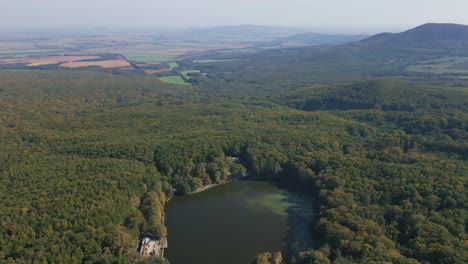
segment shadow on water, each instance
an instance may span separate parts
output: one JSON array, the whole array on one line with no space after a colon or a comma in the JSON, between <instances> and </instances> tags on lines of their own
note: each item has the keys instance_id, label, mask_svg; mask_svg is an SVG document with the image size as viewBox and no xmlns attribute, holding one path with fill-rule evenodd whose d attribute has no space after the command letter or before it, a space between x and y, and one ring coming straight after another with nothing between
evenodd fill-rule
<instances>
[{"instance_id":1,"label":"shadow on water","mask_svg":"<svg viewBox=\"0 0 468 264\"><path fill-rule=\"evenodd\" d=\"M284 201L291 205L286 209L287 217L287 225L288 229L286 238L284 240L284 246L282 250L283 259L285 260L285 263L290 263L292 256L297 254L302 251L309 250L315 246L313 237L312 236L310 228L316 219L316 215L313 208L314 203L314 199L310 196L298 192L284 191L283 195L285 196Z\"/></svg>"},{"instance_id":2,"label":"shadow on water","mask_svg":"<svg viewBox=\"0 0 468 264\"><path fill-rule=\"evenodd\" d=\"M238 181L188 196L176 197L166 207L166 225L168 229L169 248L165 252L168 259L175 264L221 263L228 264L250 263L256 253L282 251L284 260L289 263L291 256L300 251L311 248L313 244L308 227L313 218L312 199L305 197L297 192L290 192L271 183L256 181Z\"/></svg>"}]
</instances>

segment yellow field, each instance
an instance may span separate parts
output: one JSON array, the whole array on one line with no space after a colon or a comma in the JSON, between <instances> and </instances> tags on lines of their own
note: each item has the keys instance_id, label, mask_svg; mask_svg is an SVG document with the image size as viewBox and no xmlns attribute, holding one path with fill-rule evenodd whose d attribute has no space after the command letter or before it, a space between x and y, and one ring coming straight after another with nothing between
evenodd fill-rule
<instances>
[{"instance_id":1,"label":"yellow field","mask_svg":"<svg viewBox=\"0 0 468 264\"><path fill-rule=\"evenodd\" d=\"M101 60L97 60L102 57L96 56L46 56L48 57L38 58L12 59L6 59L0 60L0 64L25 64L30 67L46 65L58 64L62 67L71 68L75 68L93 66L97 66L105 68L126 67L131 66L125 59ZM94 60L92 61L82 61L84 60Z\"/></svg>"},{"instance_id":2,"label":"yellow field","mask_svg":"<svg viewBox=\"0 0 468 264\"><path fill-rule=\"evenodd\" d=\"M46 56L48 57L39 58L35 58L15 59L6 59L0 60L0 64L16 64L20 63L23 64L27 64L27 66L37 66L62 63L77 61L80 60L84 60L97 59L100 57L96 56Z\"/></svg>"},{"instance_id":3,"label":"yellow field","mask_svg":"<svg viewBox=\"0 0 468 264\"><path fill-rule=\"evenodd\" d=\"M34 59L26 60L30 62L27 66L37 66L53 64L64 63L68 63L80 60L98 59L100 57L94 56L50 56L52 57L48 57L39 59Z\"/></svg>"},{"instance_id":4,"label":"yellow field","mask_svg":"<svg viewBox=\"0 0 468 264\"><path fill-rule=\"evenodd\" d=\"M119 60L115 59L117 60L112 60L92 61L76 61L64 63L59 66L70 68L75 68L93 66L98 66L104 68L112 68L127 67L131 65L126 61L124 60Z\"/></svg>"}]
</instances>

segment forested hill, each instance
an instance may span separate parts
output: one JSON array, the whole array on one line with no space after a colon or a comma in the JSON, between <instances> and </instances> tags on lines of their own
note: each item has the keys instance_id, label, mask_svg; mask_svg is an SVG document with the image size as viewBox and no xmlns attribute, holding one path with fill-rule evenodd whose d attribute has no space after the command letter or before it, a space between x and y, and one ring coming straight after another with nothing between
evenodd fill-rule
<instances>
[{"instance_id":1,"label":"forested hill","mask_svg":"<svg viewBox=\"0 0 468 264\"><path fill-rule=\"evenodd\" d=\"M457 76L466 76L464 56L468 56L468 26L452 24L428 24L400 33L384 33L378 34L361 41L335 46L314 46L283 49L272 49L252 54L234 53L215 53L207 54L205 59L212 59L213 63L194 63L189 60L181 62L188 68L195 68L207 73L208 81L205 87L230 87L229 91L238 91L244 94L266 94L293 89L319 83L326 84L341 82L342 83L365 80L372 77L395 76L420 76L424 77ZM438 62L430 61L423 65L421 72L408 71L408 67L425 61L444 58L452 59L457 56L462 57L457 64L447 66L441 65L442 69L449 67L461 70L450 73L438 72L430 73L423 71Z\"/></svg>"},{"instance_id":2,"label":"forested hill","mask_svg":"<svg viewBox=\"0 0 468 264\"><path fill-rule=\"evenodd\" d=\"M277 40L278 43L295 42L306 45L336 45L343 44L348 42L359 41L366 38L368 35L356 35L334 34L328 34L308 32L309 33L302 33L296 34L283 38Z\"/></svg>"},{"instance_id":3,"label":"forested hill","mask_svg":"<svg viewBox=\"0 0 468 264\"><path fill-rule=\"evenodd\" d=\"M460 42L468 42L468 26L457 24L446 24L428 23L403 32L394 34L390 33L381 33L360 41L362 43L368 43L375 42L381 44L381 46L394 46L400 48L409 45L409 46L426 47L449 47Z\"/></svg>"},{"instance_id":4,"label":"forested hill","mask_svg":"<svg viewBox=\"0 0 468 264\"><path fill-rule=\"evenodd\" d=\"M367 81L344 85L310 87L289 92L280 97L280 102L298 109L310 111L321 110L366 110L373 109L387 111L409 111L413 112L420 111L440 110L454 108L468 112L468 82L461 82L457 83L458 87L454 87L450 82L445 83L444 86L428 83L415 82L398 80L387 80L381 79L377 80Z\"/></svg>"},{"instance_id":5,"label":"forested hill","mask_svg":"<svg viewBox=\"0 0 468 264\"><path fill-rule=\"evenodd\" d=\"M354 44L362 47L364 53L371 52L376 56L400 56L404 55L409 57L422 56L446 55L455 56L463 56L468 54L468 26L456 24L446 24L428 23L403 32L394 34L390 33L381 33L360 41Z\"/></svg>"},{"instance_id":6,"label":"forested hill","mask_svg":"<svg viewBox=\"0 0 468 264\"><path fill-rule=\"evenodd\" d=\"M139 234L150 234L158 239L167 232L161 223L165 198L175 194L184 194L203 185L222 181L232 172L245 173L246 169L256 178L274 181L308 193L317 199L317 220L311 223L311 233L318 238L317 248L299 248L293 253L298 263L368 263L374 261L401 263L464 263L466 248L466 189L468 132L465 89L453 87L435 87L422 83L367 82L326 89L318 93L317 98L331 98L332 94L349 89L351 93L338 95L353 103L357 101L381 103L381 108L369 108L366 104L339 111L302 111L259 99L208 98L201 88L166 85L149 76L120 76L90 72L25 72L0 74L1 81L0 194L0 262L13 263L133 263L146 262L136 252ZM391 92L399 89L410 97L401 104L423 101L414 110L383 111L385 105L400 101L404 96L391 97ZM242 165L229 163L225 156L241 157ZM310 99L315 93L303 90L296 93ZM424 101L434 105L444 102L441 106L424 110ZM284 100L288 101L294 94L288 94Z\"/></svg>"},{"instance_id":7,"label":"forested hill","mask_svg":"<svg viewBox=\"0 0 468 264\"><path fill-rule=\"evenodd\" d=\"M437 85L428 83L388 80L374 80L354 84L323 87L312 87L291 92L279 97L278 101L288 106L307 111L332 111L341 116L375 125L387 129L397 129L409 134L434 134L430 137L427 137L425 143L420 146L431 150L452 152L458 154L462 157L468 157L468 124L464 117L468 110L468 87L454 87L447 83L443 85Z\"/></svg>"}]
</instances>

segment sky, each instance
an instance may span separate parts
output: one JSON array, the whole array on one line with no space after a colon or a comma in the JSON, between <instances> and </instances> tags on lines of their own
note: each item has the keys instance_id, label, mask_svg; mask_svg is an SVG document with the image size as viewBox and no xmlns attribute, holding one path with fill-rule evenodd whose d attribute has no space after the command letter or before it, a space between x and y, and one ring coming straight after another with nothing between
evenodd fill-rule
<instances>
[{"instance_id":1,"label":"sky","mask_svg":"<svg viewBox=\"0 0 468 264\"><path fill-rule=\"evenodd\" d=\"M51 27L55 28L78 27L123 27L127 28L142 27L183 28L208 27L226 25L264 25L305 27L317 29L318 31L371 33L385 31L396 31L410 28L429 22L468 24L468 0L319 0L133 0L0 0L0 27Z\"/></svg>"}]
</instances>

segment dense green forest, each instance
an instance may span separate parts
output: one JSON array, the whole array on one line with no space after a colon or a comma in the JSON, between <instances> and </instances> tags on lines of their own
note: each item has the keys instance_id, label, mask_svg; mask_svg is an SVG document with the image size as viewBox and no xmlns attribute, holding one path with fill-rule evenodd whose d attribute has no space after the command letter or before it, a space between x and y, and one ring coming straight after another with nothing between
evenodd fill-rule
<instances>
[{"instance_id":1,"label":"dense green forest","mask_svg":"<svg viewBox=\"0 0 468 264\"><path fill-rule=\"evenodd\" d=\"M166 198L176 193L184 194L199 186L222 180L231 172L243 173L247 170L255 177L280 183L316 195L320 217L311 227L311 232L321 239L319 249L299 253L295 258L300 263L330 259L336 261L425 261L433 263L462 263L466 258L466 191L468 126L466 112L468 95L466 88L430 84L382 80L343 86L321 87L289 92L272 101L255 99L208 99L205 93L197 87L182 88L161 83L156 78L145 76L123 76L85 72L1 73L2 141L1 163L2 227L1 251L3 259L18 262L136 262L140 260L136 252L138 235L144 231L157 237L164 236L166 231L160 220ZM244 166L229 163L224 156L240 156Z\"/></svg>"},{"instance_id":2,"label":"dense green forest","mask_svg":"<svg viewBox=\"0 0 468 264\"><path fill-rule=\"evenodd\" d=\"M1 263L168 263L160 258L142 258L137 252L139 236L146 234L156 239L165 238L164 206L170 196L186 194L204 185L226 181L233 174L274 182L298 192L305 192L315 197L316 219L310 219L310 232L317 241L316 248L286 250L293 253L282 256L284 263L464 263L468 260L467 220L468 132L468 81L462 78L389 77L389 67L380 68L382 75L369 74L366 69L377 72L373 59L349 71L339 70L344 59L325 69L323 75L314 75L320 68L310 68L310 74L303 78L289 66L307 62L312 57L302 56L302 62L283 61L264 73L276 78L269 79L255 71L245 76L244 60L206 64L200 70L208 75L192 86L178 86L160 82L155 76L133 73L90 71L38 71L0 72L0 255ZM281 258L278 254L263 253L257 256L255 263L276 263ZM181 67L194 67L193 61L180 62ZM231 162L230 156L240 156L241 164Z\"/></svg>"}]
</instances>

